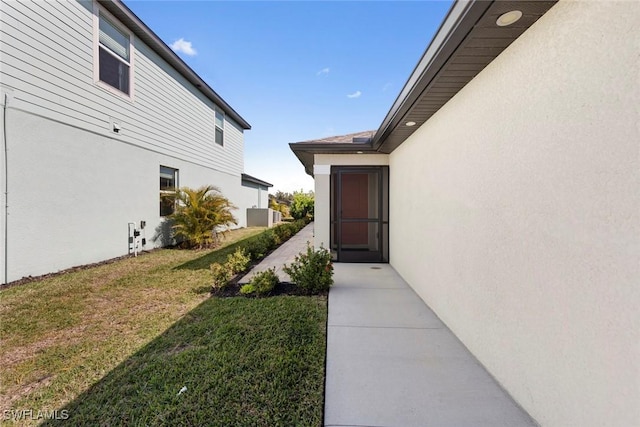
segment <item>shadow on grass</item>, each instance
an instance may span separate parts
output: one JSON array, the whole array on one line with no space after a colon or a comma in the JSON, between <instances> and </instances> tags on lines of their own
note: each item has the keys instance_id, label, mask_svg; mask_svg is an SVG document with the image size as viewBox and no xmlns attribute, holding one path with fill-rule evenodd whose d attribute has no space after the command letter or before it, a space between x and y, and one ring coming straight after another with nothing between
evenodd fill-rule
<instances>
[{"instance_id":1,"label":"shadow on grass","mask_svg":"<svg viewBox=\"0 0 640 427\"><path fill-rule=\"evenodd\" d=\"M70 416L68 423L74 425L149 425L300 426L319 426L322 421L325 344L326 340L326 297L297 297L284 296L264 299L230 298L210 298L197 307L161 335L118 366L65 407Z\"/></svg>"},{"instance_id":2,"label":"shadow on grass","mask_svg":"<svg viewBox=\"0 0 640 427\"><path fill-rule=\"evenodd\" d=\"M192 288L192 292L195 294L200 295L208 294L211 293L212 287L211 285L208 285L204 286L200 286Z\"/></svg>"}]
</instances>

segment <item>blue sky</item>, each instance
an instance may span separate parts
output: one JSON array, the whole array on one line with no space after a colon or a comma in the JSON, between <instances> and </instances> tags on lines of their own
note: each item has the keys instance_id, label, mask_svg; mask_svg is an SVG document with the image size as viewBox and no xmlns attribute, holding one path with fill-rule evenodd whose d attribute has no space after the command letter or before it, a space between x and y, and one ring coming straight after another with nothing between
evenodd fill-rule
<instances>
[{"instance_id":1,"label":"blue sky","mask_svg":"<svg viewBox=\"0 0 640 427\"><path fill-rule=\"evenodd\" d=\"M450 8L450 1L143 1L124 0L128 7L140 18L244 118L253 126L245 135L245 172L274 184L272 191L313 190L313 182L289 148L287 143L377 129Z\"/></svg>"}]
</instances>

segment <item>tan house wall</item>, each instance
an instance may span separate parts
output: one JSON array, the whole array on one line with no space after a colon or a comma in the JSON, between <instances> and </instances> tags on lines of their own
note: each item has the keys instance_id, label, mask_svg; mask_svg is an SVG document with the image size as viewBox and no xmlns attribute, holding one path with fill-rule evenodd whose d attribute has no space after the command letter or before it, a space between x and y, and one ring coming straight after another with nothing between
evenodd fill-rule
<instances>
[{"instance_id":1,"label":"tan house wall","mask_svg":"<svg viewBox=\"0 0 640 427\"><path fill-rule=\"evenodd\" d=\"M640 91L640 2L562 1L558 3L390 156L390 263L443 320L507 390L542 426L640 426Z\"/></svg>"}]
</instances>

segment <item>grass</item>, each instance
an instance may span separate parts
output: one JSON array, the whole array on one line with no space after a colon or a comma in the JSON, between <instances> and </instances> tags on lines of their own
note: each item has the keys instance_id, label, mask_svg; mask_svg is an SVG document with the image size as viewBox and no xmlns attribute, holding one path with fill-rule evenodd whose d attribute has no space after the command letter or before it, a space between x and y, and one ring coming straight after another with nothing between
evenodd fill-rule
<instances>
[{"instance_id":1,"label":"grass","mask_svg":"<svg viewBox=\"0 0 640 427\"><path fill-rule=\"evenodd\" d=\"M208 298L211 280L208 268L210 263L223 261L240 240L256 234L262 229L243 229L231 232L223 248L216 251L159 250L140 256L7 289L0 293L0 364L1 410L44 410L67 409L75 425L320 425L322 414L326 310L326 297L278 297L262 299L226 298ZM30 425L36 421L24 420L17 424ZM184 385L188 390L177 395Z\"/></svg>"}]
</instances>

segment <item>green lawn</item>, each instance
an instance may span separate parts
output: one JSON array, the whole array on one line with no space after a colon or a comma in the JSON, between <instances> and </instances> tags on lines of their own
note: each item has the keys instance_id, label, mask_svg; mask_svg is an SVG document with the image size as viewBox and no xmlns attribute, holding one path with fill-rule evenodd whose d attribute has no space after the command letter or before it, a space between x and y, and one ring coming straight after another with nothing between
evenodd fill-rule
<instances>
[{"instance_id":1,"label":"green lawn","mask_svg":"<svg viewBox=\"0 0 640 427\"><path fill-rule=\"evenodd\" d=\"M73 425L320 425L322 417L325 345L326 297L220 298L209 298L210 277L208 266L211 262L222 261L240 240L258 233L262 229L242 229L229 234L225 247L217 251L158 250L141 256L0 291L0 362L3 367L0 377L0 410L67 410ZM27 420L17 424L32 425L37 421ZM178 395L183 386L187 390Z\"/></svg>"}]
</instances>

